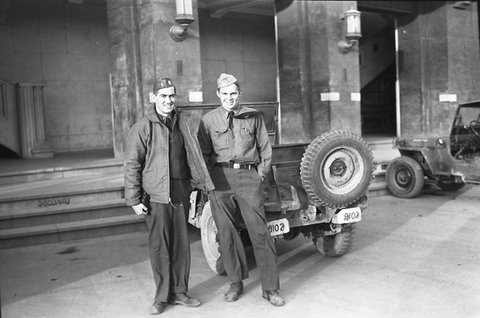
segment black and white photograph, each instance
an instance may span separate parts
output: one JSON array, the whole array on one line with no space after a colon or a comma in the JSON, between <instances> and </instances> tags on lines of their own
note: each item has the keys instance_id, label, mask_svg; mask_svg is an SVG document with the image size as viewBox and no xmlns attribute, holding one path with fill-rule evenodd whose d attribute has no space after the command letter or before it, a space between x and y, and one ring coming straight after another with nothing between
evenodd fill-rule
<instances>
[{"instance_id":1,"label":"black and white photograph","mask_svg":"<svg viewBox=\"0 0 480 318\"><path fill-rule=\"evenodd\" d=\"M478 1L327 1L305 0L0 0L0 318L132 318L149 317L182 318L273 318L296 317L383 318L480 318L480 7Z\"/></svg>"}]
</instances>

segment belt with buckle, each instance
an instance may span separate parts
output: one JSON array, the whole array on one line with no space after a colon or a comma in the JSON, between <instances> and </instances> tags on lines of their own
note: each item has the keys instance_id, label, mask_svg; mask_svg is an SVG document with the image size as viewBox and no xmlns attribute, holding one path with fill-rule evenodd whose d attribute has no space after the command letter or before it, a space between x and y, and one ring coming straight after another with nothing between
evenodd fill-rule
<instances>
[{"instance_id":1,"label":"belt with buckle","mask_svg":"<svg viewBox=\"0 0 480 318\"><path fill-rule=\"evenodd\" d=\"M255 168L255 165L251 164L233 163L217 163L214 165L219 166L229 168L237 170L239 169L243 169L247 170Z\"/></svg>"}]
</instances>

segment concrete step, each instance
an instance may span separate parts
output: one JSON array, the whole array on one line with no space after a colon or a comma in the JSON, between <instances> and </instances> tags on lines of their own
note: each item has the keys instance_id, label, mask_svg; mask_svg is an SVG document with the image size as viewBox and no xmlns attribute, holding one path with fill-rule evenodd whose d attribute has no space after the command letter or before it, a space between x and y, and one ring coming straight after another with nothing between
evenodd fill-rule
<instances>
[{"instance_id":1,"label":"concrete step","mask_svg":"<svg viewBox=\"0 0 480 318\"><path fill-rule=\"evenodd\" d=\"M122 234L141 231L146 231L146 224L142 216L137 216L133 213L128 215L104 218L59 223L0 230L0 249L37 245L90 238Z\"/></svg>"},{"instance_id":2,"label":"concrete step","mask_svg":"<svg viewBox=\"0 0 480 318\"><path fill-rule=\"evenodd\" d=\"M33 163L31 167L27 166L23 167L20 163L11 171L0 171L0 185L6 185L33 182L47 180L75 177L85 177L83 176L111 173L123 173L123 160L117 159L105 159L101 160L69 163L58 166L48 167L41 167L42 163L37 160L38 163ZM8 165L8 162L3 162L4 165Z\"/></svg>"},{"instance_id":3,"label":"concrete step","mask_svg":"<svg viewBox=\"0 0 480 318\"><path fill-rule=\"evenodd\" d=\"M385 172L388 165L388 161L384 161L380 162L376 162L376 168L374 171L374 178L371 183L369 189L369 197L372 197L385 195L389 193L385 180Z\"/></svg>"},{"instance_id":4,"label":"concrete step","mask_svg":"<svg viewBox=\"0 0 480 318\"><path fill-rule=\"evenodd\" d=\"M0 229L10 229L22 227L28 227L42 225L54 224L92 219L98 219L133 214L131 207L126 207L124 199L116 199L114 200L107 200L87 202L69 205L59 205L44 209L32 208L34 209L16 209L0 211Z\"/></svg>"},{"instance_id":5,"label":"concrete step","mask_svg":"<svg viewBox=\"0 0 480 318\"><path fill-rule=\"evenodd\" d=\"M91 202L98 202L108 200L123 199L124 195L123 187L110 187L99 190L95 189L72 192L67 190L53 194L40 194L30 195L26 194L23 196L16 197L9 199L0 199L0 216L5 212L27 210L33 210L33 209L46 211L58 206L67 206L83 204Z\"/></svg>"},{"instance_id":6,"label":"concrete step","mask_svg":"<svg viewBox=\"0 0 480 318\"><path fill-rule=\"evenodd\" d=\"M378 179L376 178L374 182L373 181L369 188L369 192L368 196L371 197L369 198L374 197L386 195L390 193L387 187L385 180Z\"/></svg>"},{"instance_id":7,"label":"concrete step","mask_svg":"<svg viewBox=\"0 0 480 318\"><path fill-rule=\"evenodd\" d=\"M66 178L55 180L40 181L14 185L5 185L0 187L0 216L4 211L37 210L48 210L57 206L67 206L90 202L99 202L103 200L124 199L123 179L123 175L118 173L113 174L104 174L89 176Z\"/></svg>"},{"instance_id":8,"label":"concrete step","mask_svg":"<svg viewBox=\"0 0 480 318\"><path fill-rule=\"evenodd\" d=\"M60 178L6 185L0 186L0 248L8 248L48 243L119 234L145 229L143 218L137 218L130 207L125 206L124 196L123 173L116 172L114 173L99 173L90 175Z\"/></svg>"}]
</instances>

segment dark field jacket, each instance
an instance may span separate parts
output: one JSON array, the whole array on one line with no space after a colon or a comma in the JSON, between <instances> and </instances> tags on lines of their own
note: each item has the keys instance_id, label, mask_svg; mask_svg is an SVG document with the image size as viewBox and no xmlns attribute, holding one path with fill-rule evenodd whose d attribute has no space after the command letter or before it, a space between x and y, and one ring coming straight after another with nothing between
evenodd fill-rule
<instances>
[{"instance_id":1,"label":"dark field jacket","mask_svg":"<svg viewBox=\"0 0 480 318\"><path fill-rule=\"evenodd\" d=\"M146 116L133 125L130 129L126 147L124 165L125 200L128 206L138 205L141 201L142 191L149 193L151 202L162 203L170 203L169 155L169 138L170 130L160 122L153 104L147 110ZM183 137L187 156L187 160L192 178L192 187L208 192L215 188L210 177L202 155L198 141L191 131L192 127L184 113L178 112L173 117L173 125L178 125Z\"/></svg>"}]
</instances>

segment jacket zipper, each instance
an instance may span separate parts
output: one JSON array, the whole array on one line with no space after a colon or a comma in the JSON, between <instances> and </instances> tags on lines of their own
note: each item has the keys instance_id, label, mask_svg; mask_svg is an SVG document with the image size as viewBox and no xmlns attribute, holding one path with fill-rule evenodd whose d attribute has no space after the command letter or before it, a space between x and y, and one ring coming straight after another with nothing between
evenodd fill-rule
<instances>
[{"instance_id":1,"label":"jacket zipper","mask_svg":"<svg viewBox=\"0 0 480 318\"><path fill-rule=\"evenodd\" d=\"M167 171L167 177L166 175L167 181L168 201L169 204L173 207L175 206L173 204L171 198L170 175L170 169L169 150L170 152L169 146L170 146L169 142L169 138L170 132L167 126L166 129L166 149L167 149L166 153L166 157L167 165L166 163ZM173 129L173 118L172 120L172 131Z\"/></svg>"}]
</instances>

